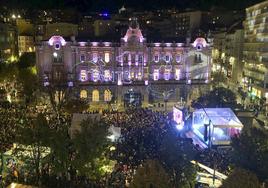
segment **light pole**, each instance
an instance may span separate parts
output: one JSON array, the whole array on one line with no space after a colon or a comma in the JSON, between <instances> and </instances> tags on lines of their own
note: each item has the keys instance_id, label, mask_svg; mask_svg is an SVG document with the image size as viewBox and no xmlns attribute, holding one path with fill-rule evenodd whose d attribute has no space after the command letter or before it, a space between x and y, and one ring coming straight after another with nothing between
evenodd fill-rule
<instances>
[{"instance_id":1,"label":"light pole","mask_svg":"<svg viewBox=\"0 0 268 188\"><path fill-rule=\"evenodd\" d=\"M202 109L205 113L209 121L208 125L209 129L208 138L209 142L208 146L209 144L209 148L210 150L212 145L211 140L211 126L212 122L210 118L209 117L209 116L206 111L203 105L204 104L202 104L198 102L195 104L199 104L200 105ZM205 128L207 128L206 126Z\"/></svg>"}]
</instances>

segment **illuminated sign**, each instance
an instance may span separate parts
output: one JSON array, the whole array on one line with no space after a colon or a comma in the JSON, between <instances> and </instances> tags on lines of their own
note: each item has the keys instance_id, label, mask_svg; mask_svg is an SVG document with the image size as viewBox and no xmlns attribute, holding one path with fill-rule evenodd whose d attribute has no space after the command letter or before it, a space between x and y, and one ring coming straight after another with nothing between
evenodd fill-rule
<instances>
[{"instance_id":1,"label":"illuminated sign","mask_svg":"<svg viewBox=\"0 0 268 188\"><path fill-rule=\"evenodd\" d=\"M175 107L173 107L173 119L177 124L181 124L183 121L183 115L182 111Z\"/></svg>"}]
</instances>

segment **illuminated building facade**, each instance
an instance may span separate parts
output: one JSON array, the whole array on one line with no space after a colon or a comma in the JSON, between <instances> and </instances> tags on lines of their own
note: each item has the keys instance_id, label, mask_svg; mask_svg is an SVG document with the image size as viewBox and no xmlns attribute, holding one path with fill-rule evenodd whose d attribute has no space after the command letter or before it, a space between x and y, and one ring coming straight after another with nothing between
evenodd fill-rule
<instances>
[{"instance_id":1,"label":"illuminated building facade","mask_svg":"<svg viewBox=\"0 0 268 188\"><path fill-rule=\"evenodd\" d=\"M35 50L34 41L34 37L32 36L20 36L22 35L18 36L18 41L19 55L21 55L26 52L34 52Z\"/></svg>"},{"instance_id":2,"label":"illuminated building facade","mask_svg":"<svg viewBox=\"0 0 268 188\"><path fill-rule=\"evenodd\" d=\"M148 43L144 37L135 19L131 23L125 35L119 43L109 42L76 41L73 37L69 42L60 36L53 36L47 41L43 41L36 46L37 62L38 72L43 81L44 86L48 86L56 80L63 80L69 87L73 87L74 94L95 103L107 102L113 99L120 104L140 100L136 103L145 105L149 102L157 102L161 97L152 95L149 91L157 91L158 94L164 91L171 90L173 91L169 101L179 101L181 96L185 99L191 95L195 88L200 90L205 89L204 85L209 82L211 62L210 54L211 48L204 38L198 38L191 44L188 38L188 43L160 42ZM186 89L191 87L191 92Z\"/></svg>"},{"instance_id":3,"label":"illuminated building facade","mask_svg":"<svg viewBox=\"0 0 268 188\"><path fill-rule=\"evenodd\" d=\"M13 25L6 23L0 23L0 62L5 61L14 61L17 55L18 55L17 42L17 36L16 29Z\"/></svg>"},{"instance_id":4,"label":"illuminated building facade","mask_svg":"<svg viewBox=\"0 0 268 188\"><path fill-rule=\"evenodd\" d=\"M264 97L268 98L268 91L267 87L268 81L268 71L267 67L268 59L268 15L267 17L268 9L268 1L264 1L264 2L257 4L246 9L246 19L244 22L245 38L244 49L243 54L245 63L244 67L243 76L243 82L244 86L250 93L252 97L262 98Z\"/></svg>"},{"instance_id":5,"label":"illuminated building facade","mask_svg":"<svg viewBox=\"0 0 268 188\"><path fill-rule=\"evenodd\" d=\"M212 72L222 72L223 75L230 81L236 84L240 82L242 80L243 54L244 33L243 29L238 28L238 29L234 28L226 32L227 31L215 33L213 36L213 42L212 57L213 63Z\"/></svg>"}]
</instances>

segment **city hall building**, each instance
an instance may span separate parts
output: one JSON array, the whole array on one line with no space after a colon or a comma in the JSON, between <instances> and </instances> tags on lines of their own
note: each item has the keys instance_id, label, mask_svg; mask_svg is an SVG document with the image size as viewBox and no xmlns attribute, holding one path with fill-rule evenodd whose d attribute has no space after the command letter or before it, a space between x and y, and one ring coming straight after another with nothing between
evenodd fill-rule
<instances>
[{"instance_id":1,"label":"city hall building","mask_svg":"<svg viewBox=\"0 0 268 188\"><path fill-rule=\"evenodd\" d=\"M211 50L211 45L210 41L203 38L198 38L192 41L187 37L186 42L174 41L169 41L147 42L142 33L135 18L131 23L124 37L119 42L99 41L92 41L86 40L80 41L74 38L67 40L60 36L53 36L47 41L40 42L36 47L37 67L39 76L43 86L48 87L56 83L61 83L62 86L69 87L72 91L72 95L87 100L93 104L103 104L112 101L123 106L130 105L141 105L145 106L150 103L163 102L163 100L174 102L188 99L208 88L207 84L210 80L211 58L210 54Z\"/></svg>"}]
</instances>

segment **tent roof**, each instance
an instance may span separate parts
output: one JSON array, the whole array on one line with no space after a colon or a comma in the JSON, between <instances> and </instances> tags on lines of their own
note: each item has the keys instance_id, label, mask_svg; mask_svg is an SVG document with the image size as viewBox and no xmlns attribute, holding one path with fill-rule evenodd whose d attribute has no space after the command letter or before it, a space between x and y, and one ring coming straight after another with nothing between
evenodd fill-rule
<instances>
[{"instance_id":1,"label":"tent roof","mask_svg":"<svg viewBox=\"0 0 268 188\"><path fill-rule=\"evenodd\" d=\"M214 127L223 127L221 128L228 127L233 127L242 128L243 126L243 125L234 113L230 108L206 108L202 109L199 109L193 113L195 114L195 115L199 113L205 113L208 117L208 118L212 123Z\"/></svg>"}]
</instances>

